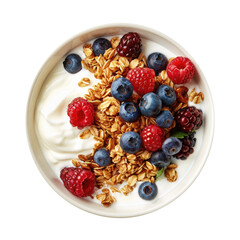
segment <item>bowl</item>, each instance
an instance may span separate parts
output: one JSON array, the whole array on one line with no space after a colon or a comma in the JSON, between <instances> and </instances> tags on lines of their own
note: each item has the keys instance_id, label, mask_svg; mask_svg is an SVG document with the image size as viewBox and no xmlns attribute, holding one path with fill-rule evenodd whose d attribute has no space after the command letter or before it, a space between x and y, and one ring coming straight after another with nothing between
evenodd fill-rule
<instances>
[{"instance_id":1,"label":"bowl","mask_svg":"<svg viewBox=\"0 0 240 240\"><path fill-rule=\"evenodd\" d=\"M77 35L66 42L55 51L45 62L37 75L32 87L28 100L26 121L27 135L31 152L37 166L42 175L47 182L59 195L72 204L81 209L97 215L112 217L130 217L137 216L149 213L161 208L168 204L180 196L194 181L199 174L207 159L211 146L214 130L214 109L211 94L206 80L200 68L191 56L180 45L170 38L163 34L155 30L143 26L128 24L111 24L92 28ZM41 148L36 132L35 125L35 113L37 101L43 85L47 77L58 62L62 60L65 55L73 49L84 43L101 36L110 36L121 35L130 31L138 32L142 38L146 41L150 40L176 55L186 56L191 59L196 68L196 73L192 81L205 95L204 103L202 104L204 115L204 124L200 129L198 135L198 142L197 147L194 153L194 157L185 161L178 160L179 164L180 177L175 183L167 183L162 180L158 195L153 201L147 201L139 200L138 194L121 197L121 204L114 204L107 208L96 202L83 198L78 198L74 196L66 190L58 176L46 159Z\"/></svg>"}]
</instances>

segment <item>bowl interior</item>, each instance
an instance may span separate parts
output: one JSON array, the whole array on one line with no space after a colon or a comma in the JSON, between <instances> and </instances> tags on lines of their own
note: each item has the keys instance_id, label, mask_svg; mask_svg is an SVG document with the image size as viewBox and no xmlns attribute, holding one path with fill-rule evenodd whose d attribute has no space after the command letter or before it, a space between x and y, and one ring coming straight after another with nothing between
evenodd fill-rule
<instances>
[{"instance_id":1,"label":"bowl interior","mask_svg":"<svg viewBox=\"0 0 240 240\"><path fill-rule=\"evenodd\" d=\"M200 172L207 158L210 149L213 136L214 124L214 115L212 99L206 80L199 67L190 55L180 46L177 43L166 36L154 30L148 29L144 27L132 25L112 25L110 26L99 27L82 33L69 40L53 53L41 68L34 82L29 98L27 109L27 133L32 154L39 169L45 179L58 194L74 205L89 212L104 216L119 217L130 217L148 213L160 208L171 202L184 192L193 182ZM191 163L190 170L168 191L153 201L138 205L131 202L128 204L124 204L120 207L114 207L106 208L97 203L78 198L74 196L66 190L61 182L54 172L45 158L39 144L35 129L35 108L38 97L45 80L54 67L63 57L67 53L78 46L100 36L109 35L116 35L123 34L131 31L135 31L139 33L142 38L153 41L167 49L170 49L174 54L188 57L192 60L196 67L197 73L195 74L194 81L205 95L204 106L204 124L201 130L201 141L197 151Z\"/></svg>"}]
</instances>

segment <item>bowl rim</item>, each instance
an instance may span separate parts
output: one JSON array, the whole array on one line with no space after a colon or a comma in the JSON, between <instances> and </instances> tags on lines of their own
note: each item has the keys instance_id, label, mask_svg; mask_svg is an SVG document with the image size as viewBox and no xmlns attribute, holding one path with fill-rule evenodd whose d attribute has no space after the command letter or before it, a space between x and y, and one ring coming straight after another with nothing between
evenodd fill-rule
<instances>
[{"instance_id":1,"label":"bowl rim","mask_svg":"<svg viewBox=\"0 0 240 240\"><path fill-rule=\"evenodd\" d=\"M150 213L159 209L167 205L172 202L185 192L193 183L199 175L208 158L212 145L214 134L215 126L215 114L213 101L210 89L203 73L198 65L189 53L179 44L177 42L166 35L155 29L147 27L147 26L129 23L114 23L110 24L104 24L96 26L80 32L76 34L67 40L52 52L42 65L37 74L33 82L28 96L26 112L26 131L29 149L36 165L41 174L46 181L52 188L56 192L64 199L72 204L78 208L93 214L106 217L120 218L141 216ZM142 31L147 31L152 33L163 38L167 41L171 43L181 50L185 55L190 57L197 69L198 73L206 88L209 96L209 100L212 113L211 119L207 123L211 125L210 132L208 132L209 138L208 137L209 142L207 151L205 148L205 159L201 163L198 168L195 174L187 184L173 197L167 202L159 206L157 205L146 210L141 211L134 214L120 214L116 215L109 212L100 211L92 209L80 204L78 204L59 190L51 181L44 171L41 167L38 161L31 142L31 133L29 127L29 122L30 120L29 115L30 101L31 103L32 93L40 74L43 70L45 65L50 59L53 56L69 42L73 40L82 35L102 29L106 29L109 28L131 28Z\"/></svg>"}]
</instances>

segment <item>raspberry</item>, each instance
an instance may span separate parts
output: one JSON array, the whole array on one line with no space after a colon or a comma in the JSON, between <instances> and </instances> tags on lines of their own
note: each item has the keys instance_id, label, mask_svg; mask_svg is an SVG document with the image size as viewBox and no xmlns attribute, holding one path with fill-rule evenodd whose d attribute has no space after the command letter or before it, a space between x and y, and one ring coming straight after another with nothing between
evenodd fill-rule
<instances>
[{"instance_id":1,"label":"raspberry","mask_svg":"<svg viewBox=\"0 0 240 240\"><path fill-rule=\"evenodd\" d=\"M142 45L141 42L141 40L138 34L139 33L132 32L130 32L126 34L121 38L119 45L118 45L116 50L117 50L118 55L125 57L131 57L136 58L140 54Z\"/></svg>"},{"instance_id":2,"label":"raspberry","mask_svg":"<svg viewBox=\"0 0 240 240\"><path fill-rule=\"evenodd\" d=\"M146 150L151 151L153 152L161 149L164 141L164 133L162 129L156 125L150 125L146 127L145 127L141 133L141 137L143 142L143 144Z\"/></svg>"},{"instance_id":3,"label":"raspberry","mask_svg":"<svg viewBox=\"0 0 240 240\"><path fill-rule=\"evenodd\" d=\"M177 125L178 129L183 131L187 133L191 132L192 130L196 130L200 128L202 124L202 118L203 120L202 114L202 110L195 108L197 107L192 106L191 107L187 107L179 110L175 113L175 118Z\"/></svg>"},{"instance_id":4,"label":"raspberry","mask_svg":"<svg viewBox=\"0 0 240 240\"><path fill-rule=\"evenodd\" d=\"M167 74L170 79L176 84L183 84L189 82L189 80L193 77L195 70L195 68L193 64L188 58L184 57L176 57L168 64L167 69Z\"/></svg>"},{"instance_id":5,"label":"raspberry","mask_svg":"<svg viewBox=\"0 0 240 240\"><path fill-rule=\"evenodd\" d=\"M80 129L84 128L85 126L89 126L93 124L94 120L94 107L92 103L90 103L86 100L80 97L76 98L68 105L68 108L67 113L70 118L70 122L73 127L77 127Z\"/></svg>"},{"instance_id":6,"label":"raspberry","mask_svg":"<svg viewBox=\"0 0 240 240\"><path fill-rule=\"evenodd\" d=\"M155 82L155 73L153 69L151 69L144 67L146 68L137 68L129 70L127 77L132 84L133 85L133 89L140 95L144 95L145 94L153 91L154 90Z\"/></svg>"},{"instance_id":7,"label":"raspberry","mask_svg":"<svg viewBox=\"0 0 240 240\"><path fill-rule=\"evenodd\" d=\"M94 193L95 181L95 175L91 171L83 169L71 167L67 168L63 168L60 173L60 178L61 178L63 182L65 187L74 195L78 197L85 197L89 196Z\"/></svg>"},{"instance_id":8,"label":"raspberry","mask_svg":"<svg viewBox=\"0 0 240 240\"><path fill-rule=\"evenodd\" d=\"M182 147L180 151L176 154L172 156L178 159L184 160L188 158L188 156L194 152L194 149L193 149L196 143L196 138L194 138L195 132L189 135L190 136L186 136L182 139L178 139L182 142Z\"/></svg>"}]
</instances>

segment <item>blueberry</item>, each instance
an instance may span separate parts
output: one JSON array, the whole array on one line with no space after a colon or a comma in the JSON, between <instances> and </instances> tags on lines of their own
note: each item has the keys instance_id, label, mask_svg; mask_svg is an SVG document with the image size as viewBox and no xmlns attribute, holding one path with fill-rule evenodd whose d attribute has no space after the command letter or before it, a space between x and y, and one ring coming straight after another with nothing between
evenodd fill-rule
<instances>
[{"instance_id":1,"label":"blueberry","mask_svg":"<svg viewBox=\"0 0 240 240\"><path fill-rule=\"evenodd\" d=\"M167 166L168 166L171 160L171 156L167 155L161 150L155 152L153 152L150 159L150 162L158 168L161 169L159 168L163 168Z\"/></svg>"},{"instance_id":2,"label":"blueberry","mask_svg":"<svg viewBox=\"0 0 240 240\"><path fill-rule=\"evenodd\" d=\"M127 122L133 122L137 121L137 120L140 116L140 112L139 108L137 104L133 102L124 102L126 103L122 103L120 107L119 114L122 119Z\"/></svg>"},{"instance_id":3,"label":"blueberry","mask_svg":"<svg viewBox=\"0 0 240 240\"><path fill-rule=\"evenodd\" d=\"M93 43L92 48L95 55L95 56L99 56L100 54L104 55L105 51L110 48L111 48L111 44L109 40L104 38L100 38L96 39Z\"/></svg>"},{"instance_id":4,"label":"blueberry","mask_svg":"<svg viewBox=\"0 0 240 240\"><path fill-rule=\"evenodd\" d=\"M113 81L113 82L111 86L111 93L113 97L120 101L124 101L128 99L132 96L133 90L133 86L131 82L127 79L123 77L121 77Z\"/></svg>"},{"instance_id":5,"label":"blueberry","mask_svg":"<svg viewBox=\"0 0 240 240\"><path fill-rule=\"evenodd\" d=\"M162 148L163 152L167 155L172 155L176 154L180 151L182 147L182 143L178 138L174 137L170 137L166 139L163 143Z\"/></svg>"},{"instance_id":6,"label":"blueberry","mask_svg":"<svg viewBox=\"0 0 240 240\"><path fill-rule=\"evenodd\" d=\"M110 156L109 150L108 152L107 150L103 148L98 150L97 150L94 155L94 160L99 166L104 167L109 165L110 163L111 165L112 159Z\"/></svg>"},{"instance_id":7,"label":"blueberry","mask_svg":"<svg viewBox=\"0 0 240 240\"><path fill-rule=\"evenodd\" d=\"M150 54L147 59L147 64L149 68L153 69L156 73L157 74L161 72L161 71L166 69L168 62L168 60L164 54L157 52L153 52L155 53Z\"/></svg>"},{"instance_id":8,"label":"blueberry","mask_svg":"<svg viewBox=\"0 0 240 240\"><path fill-rule=\"evenodd\" d=\"M123 150L124 151L128 153L136 153L140 150L142 145L142 141L140 135L138 133L131 131L127 132L125 132L121 137L120 141L120 145Z\"/></svg>"},{"instance_id":9,"label":"blueberry","mask_svg":"<svg viewBox=\"0 0 240 240\"><path fill-rule=\"evenodd\" d=\"M163 103L164 104L167 106L169 106L173 105L176 100L176 94L174 90L174 89L167 85L160 85L158 89L157 90L157 95L159 96Z\"/></svg>"},{"instance_id":10,"label":"blueberry","mask_svg":"<svg viewBox=\"0 0 240 240\"><path fill-rule=\"evenodd\" d=\"M149 117L152 117L157 115L160 113L162 106L162 102L160 98L157 94L151 92L144 95L141 99L139 105L140 110L142 115Z\"/></svg>"},{"instance_id":11,"label":"blueberry","mask_svg":"<svg viewBox=\"0 0 240 240\"><path fill-rule=\"evenodd\" d=\"M162 111L157 117L156 120L157 125L162 128L168 128L172 125L173 121L173 116L171 112L167 110Z\"/></svg>"},{"instance_id":12,"label":"blueberry","mask_svg":"<svg viewBox=\"0 0 240 240\"><path fill-rule=\"evenodd\" d=\"M82 65L81 62L82 60L80 56L76 54L69 54L65 59L63 63L63 65L66 71L70 73L74 74L78 72L82 69Z\"/></svg>"},{"instance_id":13,"label":"blueberry","mask_svg":"<svg viewBox=\"0 0 240 240\"><path fill-rule=\"evenodd\" d=\"M148 182L144 182L139 186L138 193L139 195L142 199L147 200L152 200L157 196L158 190L157 185L154 183Z\"/></svg>"}]
</instances>

